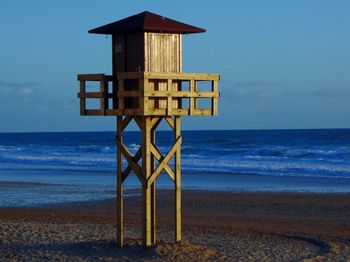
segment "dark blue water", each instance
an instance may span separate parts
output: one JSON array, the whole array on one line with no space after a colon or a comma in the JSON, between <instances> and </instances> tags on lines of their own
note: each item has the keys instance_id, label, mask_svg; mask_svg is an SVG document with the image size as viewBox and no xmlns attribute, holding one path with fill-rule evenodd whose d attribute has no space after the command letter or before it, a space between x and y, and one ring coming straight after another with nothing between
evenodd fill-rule
<instances>
[{"instance_id":1,"label":"dark blue water","mask_svg":"<svg viewBox=\"0 0 350 262\"><path fill-rule=\"evenodd\" d=\"M182 160L183 187L188 188L260 191L296 191L319 192L350 192L350 129L335 129L331 130L265 130L243 131L183 131ZM28 203L42 203L58 201L89 199L97 199L114 196L115 188L116 153L114 132L76 132L74 133L42 133L0 134L0 181L7 181L7 184L2 186L0 196L0 205L16 204L21 194L28 193ZM123 141L134 154L140 146L140 132L127 132ZM162 152L166 153L171 145L172 133L164 131L157 133L157 144ZM159 187L171 187L170 181L164 173L158 183ZM136 187L140 185L133 174L127 181L127 187ZM17 186L12 182L36 182L31 187ZM12 193L16 187L17 193Z\"/></svg>"}]
</instances>

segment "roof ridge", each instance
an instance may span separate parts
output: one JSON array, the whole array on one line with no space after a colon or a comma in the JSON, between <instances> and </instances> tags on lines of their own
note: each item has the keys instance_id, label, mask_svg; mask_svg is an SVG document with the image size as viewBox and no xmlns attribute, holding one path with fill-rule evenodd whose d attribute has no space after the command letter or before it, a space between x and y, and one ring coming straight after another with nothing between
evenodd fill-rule
<instances>
[{"instance_id":1,"label":"roof ridge","mask_svg":"<svg viewBox=\"0 0 350 262\"><path fill-rule=\"evenodd\" d=\"M196 33L205 32L205 30L201 28L196 27L165 17L149 11L144 11L142 12L111 23L89 30L89 33L104 34L114 34L122 32L143 31L151 32L178 33L184 34L185 33Z\"/></svg>"}]
</instances>

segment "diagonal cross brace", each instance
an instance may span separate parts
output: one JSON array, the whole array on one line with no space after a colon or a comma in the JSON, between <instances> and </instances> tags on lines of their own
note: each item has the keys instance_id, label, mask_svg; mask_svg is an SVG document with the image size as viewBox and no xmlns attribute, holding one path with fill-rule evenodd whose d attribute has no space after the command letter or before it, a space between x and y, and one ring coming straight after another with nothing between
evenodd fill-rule
<instances>
[{"instance_id":1,"label":"diagonal cross brace","mask_svg":"<svg viewBox=\"0 0 350 262\"><path fill-rule=\"evenodd\" d=\"M155 158L160 162L161 162L164 158L156 146L152 143L151 144L151 151ZM165 170L172 180L175 182L175 176L174 172L167 163L166 163L164 167Z\"/></svg>"},{"instance_id":2,"label":"diagonal cross brace","mask_svg":"<svg viewBox=\"0 0 350 262\"><path fill-rule=\"evenodd\" d=\"M145 184L146 182L146 181L142 172L142 170L140 166L136 163L135 162L131 156L131 153L119 139L117 139L118 146L120 149L123 155L129 164L130 166L137 176L141 183L141 184Z\"/></svg>"},{"instance_id":3,"label":"diagonal cross brace","mask_svg":"<svg viewBox=\"0 0 350 262\"><path fill-rule=\"evenodd\" d=\"M156 169L153 173L147 180L147 186L150 186L157 178L168 163L171 158L177 150L180 150L180 146L182 142L182 136L179 136L176 140L175 144L172 147L168 152Z\"/></svg>"},{"instance_id":4,"label":"diagonal cross brace","mask_svg":"<svg viewBox=\"0 0 350 262\"><path fill-rule=\"evenodd\" d=\"M125 170L123 171L122 176L122 182L124 182L132 170L133 170L130 164L129 164ZM140 159L142 155L142 147L140 147L137 152L131 159L137 164Z\"/></svg>"}]
</instances>

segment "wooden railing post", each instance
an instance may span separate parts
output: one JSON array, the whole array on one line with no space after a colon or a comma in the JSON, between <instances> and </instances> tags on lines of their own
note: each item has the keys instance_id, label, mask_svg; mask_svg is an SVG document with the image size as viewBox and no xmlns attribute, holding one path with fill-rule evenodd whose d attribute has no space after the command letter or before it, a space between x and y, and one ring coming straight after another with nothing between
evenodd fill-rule
<instances>
[{"instance_id":1,"label":"wooden railing post","mask_svg":"<svg viewBox=\"0 0 350 262\"><path fill-rule=\"evenodd\" d=\"M100 111L101 115L105 115L106 114L106 110L108 107L108 99L107 95L108 91L108 85L106 89L106 81L104 75L100 80Z\"/></svg>"},{"instance_id":2,"label":"wooden railing post","mask_svg":"<svg viewBox=\"0 0 350 262\"><path fill-rule=\"evenodd\" d=\"M172 107L173 109L172 97L173 96L169 95L167 97L167 114L168 116L172 115ZM168 79L167 84L167 90L170 94L173 90L172 89L172 79Z\"/></svg>"},{"instance_id":3,"label":"wooden railing post","mask_svg":"<svg viewBox=\"0 0 350 262\"><path fill-rule=\"evenodd\" d=\"M85 115L86 113L86 104L85 91L86 89L85 80L80 80L80 113L81 115Z\"/></svg>"},{"instance_id":4,"label":"wooden railing post","mask_svg":"<svg viewBox=\"0 0 350 262\"><path fill-rule=\"evenodd\" d=\"M217 115L218 113L218 97L214 97L210 100L212 100L211 103L212 109L211 107L212 115ZM212 80L212 93L213 91L216 95L218 92L218 81L216 80Z\"/></svg>"},{"instance_id":5,"label":"wooden railing post","mask_svg":"<svg viewBox=\"0 0 350 262\"><path fill-rule=\"evenodd\" d=\"M194 111L195 110L194 97L192 96L190 97L189 106L189 114L191 115ZM195 81L196 80L192 79L190 81L190 90L191 94L193 92L195 92Z\"/></svg>"},{"instance_id":6,"label":"wooden railing post","mask_svg":"<svg viewBox=\"0 0 350 262\"><path fill-rule=\"evenodd\" d=\"M118 111L120 115L123 115L124 113L124 97L122 97L118 96ZM124 79L122 78L118 78L118 92L123 92L124 90Z\"/></svg>"}]
</instances>

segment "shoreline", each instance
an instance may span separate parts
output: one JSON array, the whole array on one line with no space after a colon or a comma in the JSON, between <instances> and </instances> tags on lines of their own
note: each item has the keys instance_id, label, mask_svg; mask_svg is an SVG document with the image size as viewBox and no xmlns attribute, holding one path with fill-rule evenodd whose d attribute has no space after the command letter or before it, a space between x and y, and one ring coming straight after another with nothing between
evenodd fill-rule
<instances>
[{"instance_id":1,"label":"shoreline","mask_svg":"<svg viewBox=\"0 0 350 262\"><path fill-rule=\"evenodd\" d=\"M183 190L182 196L183 204L183 241L178 244L173 243L173 214L174 195L172 190L157 190L157 232L158 244L149 250L143 250L141 246L142 233L141 206L141 197L137 195L125 198L125 207L126 247L122 249L116 248L115 199L92 201L74 202L23 208L0 208L0 256L10 259L34 259L40 257L83 260L94 260L96 256L105 262L111 259L162 261L182 260L192 261L205 260L209 261L246 260L253 259L262 261L281 260L286 261L307 259L324 260L347 260L350 256L350 194L288 193L261 193L191 190Z\"/></svg>"},{"instance_id":2,"label":"shoreline","mask_svg":"<svg viewBox=\"0 0 350 262\"><path fill-rule=\"evenodd\" d=\"M2 192L0 194L0 208L25 208L47 206L63 205L78 202L76 203L99 201L108 201L115 198L116 194L115 186L111 185L95 185L87 184L83 185L75 184L59 184L43 182L4 181L0 181L0 188ZM269 189L246 189L240 188L196 187L182 186L182 192L197 192L203 194L207 193L212 194L220 193L225 194L239 194L262 195L266 194L277 195L319 195L350 196L350 191L334 191L330 190L324 191L302 190L292 189L277 189L273 188ZM131 197L135 195L141 195L140 186L133 186L125 186L124 193L125 198ZM157 192L171 192L174 188L169 186L158 185ZM22 197L24 195L27 197Z\"/></svg>"},{"instance_id":3,"label":"shoreline","mask_svg":"<svg viewBox=\"0 0 350 262\"><path fill-rule=\"evenodd\" d=\"M0 186L1 190L0 207L13 207L17 206L28 207L33 205L38 206L42 204L54 204L58 202L70 202L76 199L80 201L102 200L114 197L116 192L115 183L115 175L111 175L100 177L95 177L73 176L69 173L59 174L52 174L46 176L28 173L31 178L28 182L23 174L12 177L12 181L6 180L0 174ZM263 194L267 193L300 194L350 194L350 178L298 177L270 176L248 175L183 175L183 181L182 190L191 191L216 192ZM173 186L169 183L169 179L163 173L157 182L157 187L161 190L172 190ZM139 182L135 176L131 176L126 182L124 189L128 191L136 190L140 187ZM22 195L26 196L24 199Z\"/></svg>"}]
</instances>

